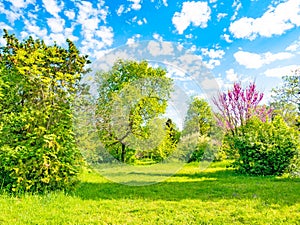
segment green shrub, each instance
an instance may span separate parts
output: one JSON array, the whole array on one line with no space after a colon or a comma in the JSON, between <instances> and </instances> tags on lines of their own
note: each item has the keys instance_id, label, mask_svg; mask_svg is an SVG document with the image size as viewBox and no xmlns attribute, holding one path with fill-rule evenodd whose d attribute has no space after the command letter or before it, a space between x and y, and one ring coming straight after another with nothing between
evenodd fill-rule
<instances>
[{"instance_id":1,"label":"green shrub","mask_svg":"<svg viewBox=\"0 0 300 225\"><path fill-rule=\"evenodd\" d=\"M295 129L288 127L281 117L277 116L272 122L263 122L256 117L251 118L246 124L246 125L240 128L240 134L232 137L230 139L231 146L236 149L238 153L238 157L234 163L233 166L237 168L240 173L255 175L280 175L284 173L299 152L299 134Z\"/></svg>"},{"instance_id":2,"label":"green shrub","mask_svg":"<svg viewBox=\"0 0 300 225\"><path fill-rule=\"evenodd\" d=\"M40 146L34 146L30 145L30 139L25 144L24 142L14 147L10 147L9 145L0 146L0 183L2 187L2 190L15 193L21 193L26 191L35 192L42 192L60 189L64 189L64 190L72 188L77 181L77 177L76 176L79 170L81 164L79 159L80 155L70 140L67 142L60 137L52 134L48 135L44 135L39 141L44 143Z\"/></svg>"}]
</instances>

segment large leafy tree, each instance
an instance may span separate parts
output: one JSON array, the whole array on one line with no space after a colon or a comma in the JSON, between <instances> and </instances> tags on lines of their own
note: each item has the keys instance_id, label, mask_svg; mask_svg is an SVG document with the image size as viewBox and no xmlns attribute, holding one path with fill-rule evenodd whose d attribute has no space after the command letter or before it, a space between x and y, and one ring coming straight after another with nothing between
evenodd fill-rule
<instances>
[{"instance_id":1,"label":"large leafy tree","mask_svg":"<svg viewBox=\"0 0 300 225\"><path fill-rule=\"evenodd\" d=\"M54 45L48 46L41 40L30 37L24 41L20 41L14 36L5 31L4 37L6 41L6 46L1 47L0 57L1 61L0 89L2 97L0 115L1 134L0 139L0 172L1 180L8 190L17 191L40 191L71 187L76 179L80 162L80 154L75 144L73 128L72 110L75 96L81 88L80 82L82 74L86 72L85 65L89 62L86 56L81 56L77 48L71 41L67 39L67 49Z\"/></svg>"},{"instance_id":2,"label":"large leafy tree","mask_svg":"<svg viewBox=\"0 0 300 225\"><path fill-rule=\"evenodd\" d=\"M172 87L172 80L166 76L166 69L150 67L147 61L129 61L117 60L109 72L98 72L99 83L97 107L97 125L102 142L109 151L117 158L123 162L128 161L127 153L131 152L135 153L138 148L143 151L150 142L146 140L151 140L155 141L154 135L159 136L166 125L158 127L157 124L164 124L158 117L164 113L167 107L167 103ZM135 145L136 142L141 144Z\"/></svg>"}]
</instances>

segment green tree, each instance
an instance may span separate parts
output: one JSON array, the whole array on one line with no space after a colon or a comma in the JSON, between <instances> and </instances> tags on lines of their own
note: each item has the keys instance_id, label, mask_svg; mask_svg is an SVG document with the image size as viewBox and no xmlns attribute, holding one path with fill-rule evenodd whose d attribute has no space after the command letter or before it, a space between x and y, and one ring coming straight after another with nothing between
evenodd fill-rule
<instances>
[{"instance_id":1,"label":"green tree","mask_svg":"<svg viewBox=\"0 0 300 225\"><path fill-rule=\"evenodd\" d=\"M170 155L171 154L176 151L177 145L179 141L181 133L180 132L175 123L170 119L169 118L166 122L165 129L165 134L161 142L157 147L152 150L149 151L151 159L157 162L167 159Z\"/></svg>"},{"instance_id":2,"label":"green tree","mask_svg":"<svg viewBox=\"0 0 300 225\"><path fill-rule=\"evenodd\" d=\"M129 159L127 153L132 152L133 156L139 146L134 145L134 141L141 143L148 140L155 140L152 135L161 136L161 131L164 130L164 126L160 126L155 124L162 124L158 117L165 113L172 86L172 80L166 76L166 69L150 67L146 61L141 62L117 60L109 72L98 72L99 86L98 92L99 96L97 103L97 125L99 132L100 138L105 147L117 158L123 162Z\"/></svg>"},{"instance_id":3,"label":"green tree","mask_svg":"<svg viewBox=\"0 0 300 225\"><path fill-rule=\"evenodd\" d=\"M195 96L190 104L187 113L185 120L183 131L183 135L195 133L199 133L200 136L206 135L209 136L215 123L214 117L210 106L209 105L206 100L196 97Z\"/></svg>"},{"instance_id":4,"label":"green tree","mask_svg":"<svg viewBox=\"0 0 300 225\"><path fill-rule=\"evenodd\" d=\"M41 40L35 40L31 37L21 42L14 36L5 31L4 37L7 44L1 48L0 56L1 62L1 83L0 91L2 96L0 116L1 133L0 138L0 178L7 190L18 191L41 191L73 187L80 166L81 156L75 144L72 111L74 98L81 88L80 81L82 74L86 72L84 68L88 61L86 56L80 56L79 52L71 40L66 40L69 48L65 49L56 45L48 46Z\"/></svg>"},{"instance_id":5,"label":"green tree","mask_svg":"<svg viewBox=\"0 0 300 225\"><path fill-rule=\"evenodd\" d=\"M216 153L216 149L213 143L213 136L217 134L216 126L213 113L208 103L203 99L195 97L190 104L187 113L182 134L183 137L190 136L182 139L186 139L190 142L188 149L187 157L189 158L189 161L200 161L203 157L206 151L206 159L210 159L214 157L214 153ZM192 138L198 139L194 141L189 140ZM191 143L194 143L194 147L190 147L193 145Z\"/></svg>"},{"instance_id":6,"label":"green tree","mask_svg":"<svg viewBox=\"0 0 300 225\"><path fill-rule=\"evenodd\" d=\"M294 75L290 76L285 76L281 79L283 79L283 85L277 87L272 90L272 100L271 104L274 109L275 109L275 113L281 115L284 119L290 126L294 126L298 127L299 130L300 128L300 69L294 71Z\"/></svg>"}]
</instances>

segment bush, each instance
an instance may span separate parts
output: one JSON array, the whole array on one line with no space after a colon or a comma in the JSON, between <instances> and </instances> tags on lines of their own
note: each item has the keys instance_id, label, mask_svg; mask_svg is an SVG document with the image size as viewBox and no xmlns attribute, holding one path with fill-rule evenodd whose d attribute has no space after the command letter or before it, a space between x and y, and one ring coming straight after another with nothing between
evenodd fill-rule
<instances>
[{"instance_id":1,"label":"bush","mask_svg":"<svg viewBox=\"0 0 300 225\"><path fill-rule=\"evenodd\" d=\"M80 166L79 153L76 149L75 145L71 144L70 139L67 143L55 135L44 135L40 141L44 143L40 146L34 146L30 145L28 140L26 145L23 143L15 147L11 147L8 145L0 146L0 173L2 190L15 193L22 193L26 191L35 192L42 192L60 189L66 190L72 188L77 181L76 175L79 171Z\"/></svg>"},{"instance_id":2,"label":"bush","mask_svg":"<svg viewBox=\"0 0 300 225\"><path fill-rule=\"evenodd\" d=\"M281 117L277 116L270 122L263 122L256 117L251 118L244 127L240 127L241 132L237 135L230 138L231 146L236 149L238 153L238 157L232 165L241 173L252 175L280 175L284 173L299 152L300 141L299 140L299 134L295 129L288 127Z\"/></svg>"}]
</instances>

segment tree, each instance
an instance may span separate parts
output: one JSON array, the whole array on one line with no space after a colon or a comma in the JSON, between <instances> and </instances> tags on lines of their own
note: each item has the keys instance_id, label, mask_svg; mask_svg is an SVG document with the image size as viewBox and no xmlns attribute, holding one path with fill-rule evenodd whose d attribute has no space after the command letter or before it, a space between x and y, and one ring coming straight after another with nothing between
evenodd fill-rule
<instances>
[{"instance_id":1,"label":"tree","mask_svg":"<svg viewBox=\"0 0 300 225\"><path fill-rule=\"evenodd\" d=\"M0 89L3 99L0 114L1 133L0 138L0 175L6 190L19 191L40 191L69 188L73 186L80 167L81 156L75 144L72 113L74 98L81 88L80 82L82 74L87 72L84 68L88 61L86 56L81 56L75 45L71 41L67 40L68 49L65 49L56 45L48 46L41 40L35 40L31 37L21 42L14 36L5 31L6 46L1 47L0 57L1 61L1 75Z\"/></svg>"},{"instance_id":2,"label":"tree","mask_svg":"<svg viewBox=\"0 0 300 225\"><path fill-rule=\"evenodd\" d=\"M219 126L225 128L225 130L230 131L232 135L238 135L239 127L245 125L248 120L253 116L258 116L262 121L266 121L267 118L271 116L272 109L268 108L265 106L258 106L264 95L257 90L255 83L250 83L248 87L244 88L241 85L241 83L234 83L233 88L226 93L224 92L219 94L213 101L217 108L218 108L219 112L215 114L217 118Z\"/></svg>"},{"instance_id":3,"label":"tree","mask_svg":"<svg viewBox=\"0 0 300 225\"><path fill-rule=\"evenodd\" d=\"M283 85L277 87L273 89L272 90L272 100L271 104L274 109L275 109L275 113L281 115L284 119L290 126L294 126L298 127L299 130L300 128L300 69L294 71L294 75L290 76L283 76Z\"/></svg>"},{"instance_id":4,"label":"tree","mask_svg":"<svg viewBox=\"0 0 300 225\"><path fill-rule=\"evenodd\" d=\"M214 122L213 114L211 108L207 102L203 99L201 99L197 97L195 97L190 104L187 113L187 117L186 115L183 131L183 135L194 133L200 133L198 134L202 136L205 135L210 135L215 121Z\"/></svg>"},{"instance_id":5,"label":"tree","mask_svg":"<svg viewBox=\"0 0 300 225\"><path fill-rule=\"evenodd\" d=\"M161 139L162 133L164 126L159 117L165 112L172 87L172 80L166 76L166 71L161 68L151 68L145 60L140 62L117 60L114 64L111 70L107 72L98 72L99 83L97 107L97 125L99 132L100 138L106 148L118 159L123 162L127 161L126 154L131 150L135 151L140 148L144 149L149 144L148 140ZM136 142L145 144L137 146ZM152 138L155 134L157 138Z\"/></svg>"},{"instance_id":6,"label":"tree","mask_svg":"<svg viewBox=\"0 0 300 225\"><path fill-rule=\"evenodd\" d=\"M167 119L165 126L165 133L162 140L161 141L158 146L153 149L152 149L147 153L149 154L151 159L157 162L167 159L170 155L176 151L177 145L180 139L180 132L176 126L176 125L171 119Z\"/></svg>"},{"instance_id":7,"label":"tree","mask_svg":"<svg viewBox=\"0 0 300 225\"><path fill-rule=\"evenodd\" d=\"M189 138L186 137L190 142L188 150L188 155L189 161L199 161L204 157L205 152L210 152L206 155L206 159L214 157L215 150L213 144L213 138L216 134L216 124L212 110L208 103L203 99L195 97L190 104L187 113L182 133L182 137L189 136ZM189 140L192 137L197 139L194 141ZM194 148L191 147L194 142Z\"/></svg>"}]
</instances>

